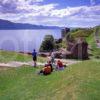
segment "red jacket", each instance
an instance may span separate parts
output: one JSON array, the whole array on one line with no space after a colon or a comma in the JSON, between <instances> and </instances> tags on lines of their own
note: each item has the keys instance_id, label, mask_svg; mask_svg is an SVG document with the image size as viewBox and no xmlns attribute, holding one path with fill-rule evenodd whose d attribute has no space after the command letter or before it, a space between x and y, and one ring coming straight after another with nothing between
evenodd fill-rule
<instances>
[{"instance_id":1,"label":"red jacket","mask_svg":"<svg viewBox=\"0 0 100 100\"><path fill-rule=\"evenodd\" d=\"M60 61L58 61L57 64L57 66L61 68L62 66L63 68L63 63Z\"/></svg>"}]
</instances>

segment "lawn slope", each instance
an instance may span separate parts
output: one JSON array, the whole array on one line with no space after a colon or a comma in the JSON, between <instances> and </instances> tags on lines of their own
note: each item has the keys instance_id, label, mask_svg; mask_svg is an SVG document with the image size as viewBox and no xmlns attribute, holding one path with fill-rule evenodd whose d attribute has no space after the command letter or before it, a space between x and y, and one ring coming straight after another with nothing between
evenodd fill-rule
<instances>
[{"instance_id":1,"label":"lawn slope","mask_svg":"<svg viewBox=\"0 0 100 100\"><path fill-rule=\"evenodd\" d=\"M37 72L40 70L37 68L35 69L31 67L24 66L24 67L8 69L9 70L0 70L0 100L100 100L100 62L95 60L91 60L89 61L85 61L68 67L63 71L54 72L50 75L46 76L41 76L37 75Z\"/></svg>"}]
</instances>

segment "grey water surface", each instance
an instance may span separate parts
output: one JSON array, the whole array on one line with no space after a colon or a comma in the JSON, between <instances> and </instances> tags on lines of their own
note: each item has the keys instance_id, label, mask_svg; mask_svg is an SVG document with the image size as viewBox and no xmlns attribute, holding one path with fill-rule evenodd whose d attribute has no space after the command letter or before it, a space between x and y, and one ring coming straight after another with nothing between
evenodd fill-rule
<instances>
[{"instance_id":1,"label":"grey water surface","mask_svg":"<svg viewBox=\"0 0 100 100\"><path fill-rule=\"evenodd\" d=\"M0 30L0 49L3 50L11 51L24 52L32 52L33 49L36 49L38 51L43 40L46 34L47 35L53 35L55 39L61 38L61 30L59 29L49 29L43 30L45 29L40 29L38 30Z\"/></svg>"}]
</instances>

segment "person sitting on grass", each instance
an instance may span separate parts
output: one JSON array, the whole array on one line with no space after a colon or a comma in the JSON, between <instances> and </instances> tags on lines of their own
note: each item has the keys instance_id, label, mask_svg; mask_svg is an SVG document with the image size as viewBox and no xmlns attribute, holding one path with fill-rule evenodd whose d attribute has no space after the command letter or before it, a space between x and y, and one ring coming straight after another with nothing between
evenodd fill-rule
<instances>
[{"instance_id":1,"label":"person sitting on grass","mask_svg":"<svg viewBox=\"0 0 100 100\"><path fill-rule=\"evenodd\" d=\"M45 66L50 66L51 68L51 73L53 71L53 67L51 61L47 61L47 65L46 63Z\"/></svg>"},{"instance_id":2,"label":"person sitting on grass","mask_svg":"<svg viewBox=\"0 0 100 100\"><path fill-rule=\"evenodd\" d=\"M64 66L62 62L59 60L57 62L57 70L64 70Z\"/></svg>"},{"instance_id":3,"label":"person sitting on grass","mask_svg":"<svg viewBox=\"0 0 100 100\"><path fill-rule=\"evenodd\" d=\"M48 61L47 65L46 63L43 69L38 73L40 74L47 75L51 74L51 73L53 70L52 65L50 61Z\"/></svg>"}]
</instances>

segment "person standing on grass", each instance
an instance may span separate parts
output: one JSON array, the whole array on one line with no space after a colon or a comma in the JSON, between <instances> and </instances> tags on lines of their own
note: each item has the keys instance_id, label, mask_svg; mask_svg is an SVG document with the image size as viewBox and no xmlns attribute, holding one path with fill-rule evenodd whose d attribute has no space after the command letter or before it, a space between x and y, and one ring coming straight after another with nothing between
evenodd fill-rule
<instances>
[{"instance_id":1,"label":"person standing on grass","mask_svg":"<svg viewBox=\"0 0 100 100\"><path fill-rule=\"evenodd\" d=\"M36 65L37 59L37 53L35 49L34 49L32 53L32 54L34 65L35 68L37 64Z\"/></svg>"},{"instance_id":2,"label":"person standing on grass","mask_svg":"<svg viewBox=\"0 0 100 100\"><path fill-rule=\"evenodd\" d=\"M51 52L50 58L51 62L52 65L55 70L56 67L55 63L56 59L55 61L55 56L54 52Z\"/></svg>"},{"instance_id":3,"label":"person standing on grass","mask_svg":"<svg viewBox=\"0 0 100 100\"><path fill-rule=\"evenodd\" d=\"M55 56L53 52L51 54L51 64L53 65L55 62Z\"/></svg>"}]
</instances>

